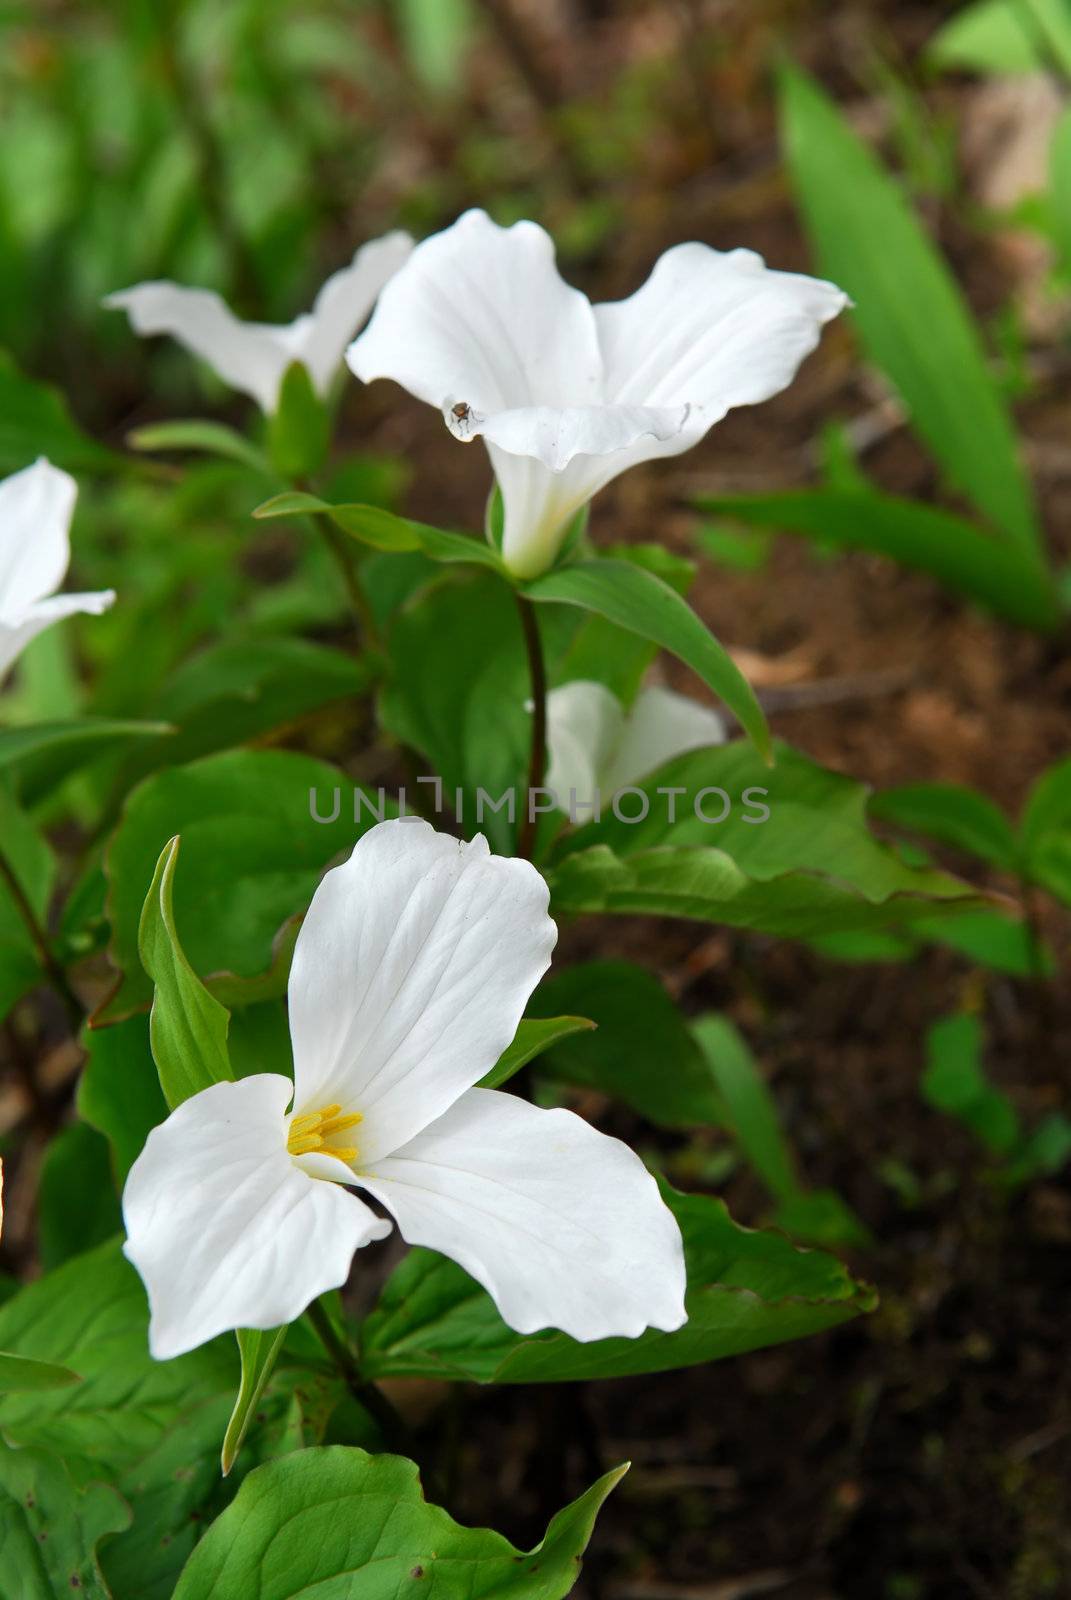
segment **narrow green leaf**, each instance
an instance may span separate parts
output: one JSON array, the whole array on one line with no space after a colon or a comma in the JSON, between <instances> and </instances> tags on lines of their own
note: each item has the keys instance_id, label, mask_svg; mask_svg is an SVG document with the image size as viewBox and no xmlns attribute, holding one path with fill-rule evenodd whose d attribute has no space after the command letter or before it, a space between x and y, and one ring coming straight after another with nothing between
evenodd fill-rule
<instances>
[{"instance_id":1,"label":"narrow green leaf","mask_svg":"<svg viewBox=\"0 0 1071 1600\"><path fill-rule=\"evenodd\" d=\"M266 476L271 476L271 467L265 454L237 431L223 424L203 419L180 419L146 425L131 432L126 439L131 448L143 452L162 452L166 451L202 453L234 461Z\"/></svg>"},{"instance_id":2,"label":"narrow green leaf","mask_svg":"<svg viewBox=\"0 0 1071 1600\"><path fill-rule=\"evenodd\" d=\"M709 1014L693 1024L693 1030L729 1115L731 1129L752 1165L774 1197L784 1200L798 1191L799 1185L794 1159L782 1134L775 1104L748 1046L739 1032L727 1018Z\"/></svg>"},{"instance_id":3,"label":"narrow green leaf","mask_svg":"<svg viewBox=\"0 0 1071 1600\"><path fill-rule=\"evenodd\" d=\"M1018 1115L1008 1097L993 1087L986 1076L982 1063L984 1036L980 1021L974 1015L960 1014L942 1019L929 1029L926 1042L927 1065L921 1084L923 1095L929 1104L962 1122L997 1156L1011 1156L1021 1144L1021 1131Z\"/></svg>"},{"instance_id":4,"label":"narrow green leaf","mask_svg":"<svg viewBox=\"0 0 1071 1600\"><path fill-rule=\"evenodd\" d=\"M180 841L177 836L166 845L160 857L145 904L139 928L139 950L143 966L155 985L150 1022L150 1041L163 1092L171 1110L202 1089L233 1077L227 1051L228 1012L202 985L183 953L174 921L172 899L174 874Z\"/></svg>"},{"instance_id":5,"label":"narrow green leaf","mask_svg":"<svg viewBox=\"0 0 1071 1600\"><path fill-rule=\"evenodd\" d=\"M1039 38L1021 0L974 0L957 11L927 42L924 52L928 61L942 68L964 69L995 75L1036 72L1044 68L1044 56ZM1050 0L1058 6L1064 0Z\"/></svg>"},{"instance_id":6,"label":"narrow green leaf","mask_svg":"<svg viewBox=\"0 0 1071 1600\"><path fill-rule=\"evenodd\" d=\"M72 721L38 723L24 727L11 727L0 730L0 768L10 775L15 791L23 804L33 806L72 773L101 756L127 744L155 740L174 731L168 722L133 721L98 718L86 718Z\"/></svg>"},{"instance_id":7,"label":"narrow green leaf","mask_svg":"<svg viewBox=\"0 0 1071 1600\"><path fill-rule=\"evenodd\" d=\"M598 1510L628 1468L620 1466L604 1476L581 1497L554 1517L542 1542L532 1552L521 1552L492 1530L460 1527L445 1511L424 1501L416 1464L394 1455L372 1456L356 1448L335 1446L297 1452L258 1468L247 1477L234 1500L206 1533L182 1572L173 1600L229 1600L254 1594L289 1600L316 1592L365 1600L393 1600L426 1592L437 1600L562 1600L573 1589Z\"/></svg>"},{"instance_id":8,"label":"narrow green leaf","mask_svg":"<svg viewBox=\"0 0 1071 1600\"><path fill-rule=\"evenodd\" d=\"M235 1330L241 1362L241 1375L239 1389L224 1438L221 1453L221 1468L223 1476L227 1476L234 1464L288 1331L288 1324L270 1331L243 1329Z\"/></svg>"},{"instance_id":9,"label":"narrow green leaf","mask_svg":"<svg viewBox=\"0 0 1071 1600\"><path fill-rule=\"evenodd\" d=\"M913 214L902 193L813 80L798 69L785 68L782 78L785 147L799 201L823 271L856 301L854 318L867 353L898 389L915 427L953 480L974 502L979 511L1036 560L1043 560L1038 520L1029 483L1022 467L1014 431L971 314L950 271Z\"/></svg>"},{"instance_id":10,"label":"narrow green leaf","mask_svg":"<svg viewBox=\"0 0 1071 1600\"><path fill-rule=\"evenodd\" d=\"M888 557L913 570L923 571L998 615L1025 626L1047 631L1057 625L1063 610L1051 578L1037 556L947 510L867 490L844 490L831 488L770 494L702 496L696 502L700 509L752 527L792 533L848 549L872 551Z\"/></svg>"},{"instance_id":11,"label":"narrow green leaf","mask_svg":"<svg viewBox=\"0 0 1071 1600\"><path fill-rule=\"evenodd\" d=\"M66 1387L82 1382L79 1375L62 1366L7 1352L0 1352L0 1392L47 1390Z\"/></svg>"},{"instance_id":12,"label":"narrow green leaf","mask_svg":"<svg viewBox=\"0 0 1071 1600\"><path fill-rule=\"evenodd\" d=\"M511 1078L532 1059L542 1054L557 1042L577 1033L594 1031L596 1023L588 1018L577 1016L555 1016L544 1018L525 1018L520 1023L515 1037L494 1068L480 1080L479 1087L487 1089L499 1087Z\"/></svg>"},{"instance_id":13,"label":"narrow green leaf","mask_svg":"<svg viewBox=\"0 0 1071 1600\"><path fill-rule=\"evenodd\" d=\"M692 669L727 706L764 756L770 758L770 737L765 718L749 685L725 650L676 591L651 572L620 560L596 559L577 563L551 572L524 587L529 599L542 603L555 602L581 607L670 651Z\"/></svg>"},{"instance_id":14,"label":"narrow green leaf","mask_svg":"<svg viewBox=\"0 0 1071 1600\"><path fill-rule=\"evenodd\" d=\"M308 515L327 515L344 532L359 541L381 551L398 552L421 550L432 559L446 563L468 563L502 571L500 559L490 546L480 540L405 519L379 506L351 503L333 504L308 493L289 491L272 498L256 508L252 514L259 519Z\"/></svg>"}]
</instances>

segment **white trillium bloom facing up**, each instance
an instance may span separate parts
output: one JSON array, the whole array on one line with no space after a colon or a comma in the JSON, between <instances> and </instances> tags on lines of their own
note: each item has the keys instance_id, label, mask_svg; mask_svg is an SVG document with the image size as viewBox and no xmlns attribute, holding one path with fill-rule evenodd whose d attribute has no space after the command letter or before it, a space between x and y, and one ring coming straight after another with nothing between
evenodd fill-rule
<instances>
[{"instance_id":1,"label":"white trillium bloom facing up","mask_svg":"<svg viewBox=\"0 0 1071 1600\"><path fill-rule=\"evenodd\" d=\"M77 495L75 479L40 457L34 464L0 481L0 680L27 644L50 624L76 613L100 614L114 603L115 591L74 594L56 594L70 564L69 530Z\"/></svg>"},{"instance_id":2,"label":"white trillium bloom facing up","mask_svg":"<svg viewBox=\"0 0 1071 1600\"><path fill-rule=\"evenodd\" d=\"M722 744L727 736L724 721L714 709L666 688L654 685L642 688L627 713L615 695L601 683L579 679L551 691L547 697L548 788L553 791L562 810L571 813L573 791L579 806L590 804L597 794L607 801L618 791L636 783L669 761L692 750Z\"/></svg>"},{"instance_id":3,"label":"white trillium bloom facing up","mask_svg":"<svg viewBox=\"0 0 1071 1600\"><path fill-rule=\"evenodd\" d=\"M323 398L342 362L346 347L370 312L383 285L398 270L414 246L410 235L397 231L359 247L351 264L330 277L322 287L311 310L285 326L240 321L216 293L163 281L147 282L109 295L102 304L111 309L126 309L134 331L143 336L169 334L209 365L226 384L252 396L267 415L275 411L282 379L289 364L299 360L307 369L315 390Z\"/></svg>"},{"instance_id":4,"label":"white trillium bloom facing up","mask_svg":"<svg viewBox=\"0 0 1071 1600\"><path fill-rule=\"evenodd\" d=\"M787 386L818 341L821 327L845 306L848 298L830 282L767 269L759 256L745 249L722 253L700 243L682 243L663 254L646 283L626 300L595 305L558 275L552 241L542 228L528 221L503 230L481 211L466 212L451 228L420 243L381 295L371 323L346 354L349 366L362 381L391 377L419 398L442 409L449 428L461 440L484 437L504 502L503 560L516 577L533 577L552 565L573 516L611 479L635 464L690 449L733 407L766 400Z\"/></svg>"},{"instance_id":5,"label":"white trillium bloom facing up","mask_svg":"<svg viewBox=\"0 0 1071 1600\"><path fill-rule=\"evenodd\" d=\"M510 1094L473 1088L511 1042L529 996L548 966L556 937L544 881L527 862L492 857L482 836L465 845L417 819L379 823L360 839L347 863L325 874L298 937L288 990L295 1080L268 1073L214 1085L185 1101L149 1137L123 1192L126 1252L146 1283L151 1310L150 1345L155 1357L168 1359L236 1326L268 1329L294 1320L319 1294L345 1283L355 1251L391 1230L349 1187L363 1188L394 1216L404 1238L452 1257L488 1290L507 1324L524 1334L552 1326L584 1341L682 1325L685 1276L680 1231L651 1177L631 1150L566 1110L540 1110Z\"/></svg>"}]
</instances>

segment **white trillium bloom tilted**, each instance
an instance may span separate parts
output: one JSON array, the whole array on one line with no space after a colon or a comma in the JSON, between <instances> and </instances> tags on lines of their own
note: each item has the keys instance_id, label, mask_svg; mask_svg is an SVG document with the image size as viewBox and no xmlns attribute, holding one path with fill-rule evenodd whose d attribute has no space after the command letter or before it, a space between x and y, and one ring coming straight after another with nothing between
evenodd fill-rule
<instances>
[{"instance_id":1,"label":"white trillium bloom tilted","mask_svg":"<svg viewBox=\"0 0 1071 1600\"><path fill-rule=\"evenodd\" d=\"M556 937L544 881L528 862L492 857L482 836L465 845L411 818L380 823L361 838L348 862L325 874L298 937L288 989L295 1080L268 1073L214 1085L185 1101L150 1136L124 1188L125 1249L149 1290L151 1352L169 1359L233 1327L271 1328L294 1320L316 1296L346 1281L354 1252L391 1230L347 1185L363 1188L394 1216L404 1238L454 1258L489 1291L507 1324L524 1333L554 1326L583 1341L682 1325L685 1277L679 1228L638 1156L568 1111L538 1109L510 1094L474 1088L512 1040L528 998L548 966Z\"/></svg>"},{"instance_id":2,"label":"white trillium bloom tilted","mask_svg":"<svg viewBox=\"0 0 1071 1600\"><path fill-rule=\"evenodd\" d=\"M819 339L821 327L847 304L847 296L828 282L769 269L751 250L718 251L700 243L682 243L663 254L644 286L626 300L595 305L559 277L550 236L531 221L500 229L483 211L468 211L451 228L420 243L381 295L371 322L347 353L348 364L361 381L392 377L417 397L440 408L457 438L484 437L504 500L504 562L519 577L534 577L553 563L572 518L608 481L636 463L681 452L695 445L733 407L766 400L786 387Z\"/></svg>"},{"instance_id":3,"label":"white trillium bloom tilted","mask_svg":"<svg viewBox=\"0 0 1071 1600\"><path fill-rule=\"evenodd\" d=\"M572 792L578 805L590 805L596 794L606 802L618 791L636 783L672 759L693 750L725 742L726 724L716 711L688 697L654 684L641 689L628 712L605 684L579 679L551 691L547 697L547 732L548 766L546 786L554 793L562 810L570 812Z\"/></svg>"},{"instance_id":4,"label":"white trillium bloom tilted","mask_svg":"<svg viewBox=\"0 0 1071 1600\"><path fill-rule=\"evenodd\" d=\"M141 335L169 334L209 365L226 384L252 396L267 415L276 409L282 379L290 363L300 361L307 369L315 389L323 398L342 362L345 348L370 312L383 285L398 270L414 246L410 235L397 231L359 247L350 265L331 276L320 290L312 310L286 325L245 322L236 317L217 293L161 281L147 282L109 295L103 302L107 308L127 310L133 329Z\"/></svg>"},{"instance_id":5,"label":"white trillium bloom tilted","mask_svg":"<svg viewBox=\"0 0 1071 1600\"><path fill-rule=\"evenodd\" d=\"M30 466L0 481L0 680L27 644L50 624L79 612L100 614L116 600L114 591L74 594L56 594L70 564L69 530L77 495L75 479L42 457Z\"/></svg>"}]
</instances>

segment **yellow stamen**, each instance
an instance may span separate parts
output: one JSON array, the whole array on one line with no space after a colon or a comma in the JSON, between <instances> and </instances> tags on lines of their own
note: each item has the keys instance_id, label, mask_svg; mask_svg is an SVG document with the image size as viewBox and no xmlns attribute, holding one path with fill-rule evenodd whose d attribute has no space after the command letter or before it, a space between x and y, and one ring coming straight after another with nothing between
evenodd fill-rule
<instances>
[{"instance_id":1,"label":"yellow stamen","mask_svg":"<svg viewBox=\"0 0 1071 1600\"><path fill-rule=\"evenodd\" d=\"M352 1113L347 1115L331 1117L320 1126L319 1132L324 1136L356 1126L364 1120L361 1113Z\"/></svg>"},{"instance_id":2,"label":"yellow stamen","mask_svg":"<svg viewBox=\"0 0 1071 1600\"><path fill-rule=\"evenodd\" d=\"M294 1157L314 1152L335 1157L347 1164L357 1157L357 1148L353 1146L332 1146L326 1143L328 1136L356 1126L364 1120L360 1113L341 1114L341 1103L333 1103L316 1111L293 1117L288 1129L287 1150Z\"/></svg>"}]
</instances>

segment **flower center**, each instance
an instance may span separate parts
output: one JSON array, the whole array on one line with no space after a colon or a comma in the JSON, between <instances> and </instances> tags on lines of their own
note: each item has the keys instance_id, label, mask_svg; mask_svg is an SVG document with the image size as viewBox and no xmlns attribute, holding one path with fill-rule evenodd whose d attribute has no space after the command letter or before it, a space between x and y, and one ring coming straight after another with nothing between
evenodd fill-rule
<instances>
[{"instance_id":1,"label":"flower center","mask_svg":"<svg viewBox=\"0 0 1071 1600\"><path fill-rule=\"evenodd\" d=\"M293 1157L313 1152L335 1157L346 1163L352 1162L357 1156L357 1146L335 1144L328 1142L333 1136L362 1122L363 1118L359 1112L340 1116L341 1105L337 1103L293 1118L288 1129L287 1150Z\"/></svg>"}]
</instances>

